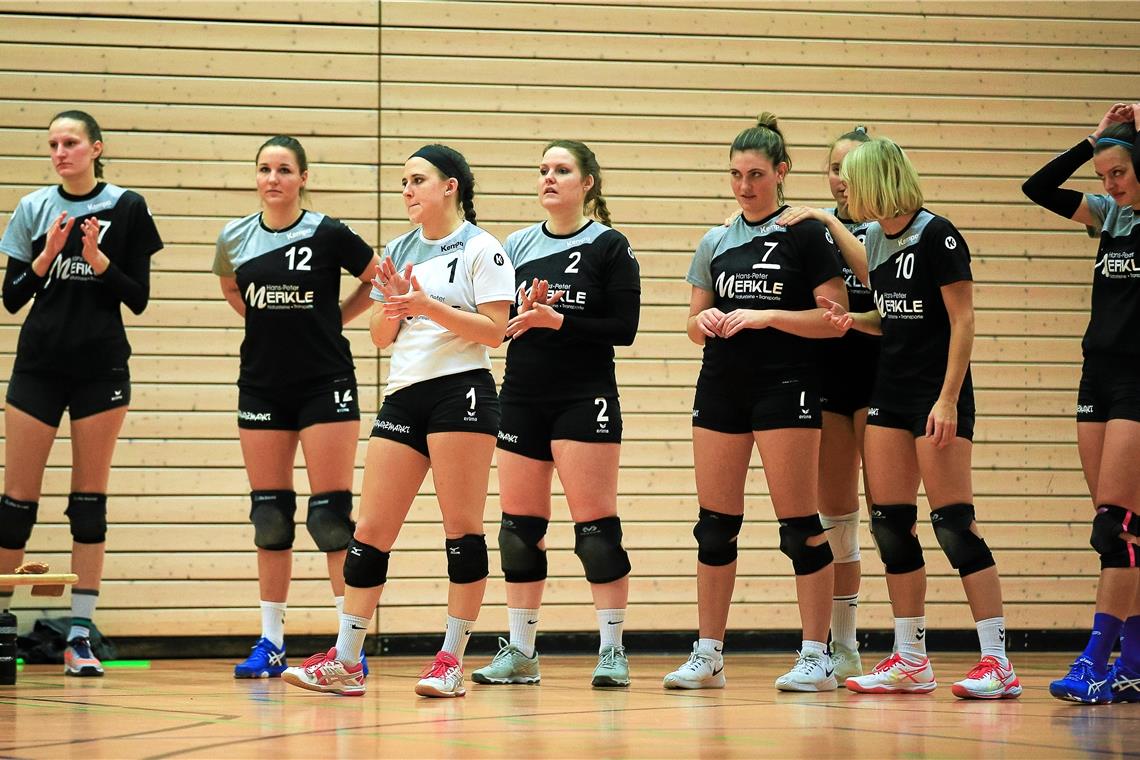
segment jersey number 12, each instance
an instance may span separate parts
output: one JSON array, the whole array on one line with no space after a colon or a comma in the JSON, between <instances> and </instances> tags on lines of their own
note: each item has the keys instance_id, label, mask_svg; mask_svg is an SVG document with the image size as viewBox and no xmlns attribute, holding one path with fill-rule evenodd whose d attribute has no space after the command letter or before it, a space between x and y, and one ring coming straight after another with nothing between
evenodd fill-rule
<instances>
[{"instance_id":1,"label":"jersey number 12","mask_svg":"<svg viewBox=\"0 0 1140 760\"><path fill-rule=\"evenodd\" d=\"M288 269L298 271L311 271L309 262L313 253L310 247L304 246L300 248L293 246L285 254L289 261ZM299 255L301 261L296 261Z\"/></svg>"}]
</instances>

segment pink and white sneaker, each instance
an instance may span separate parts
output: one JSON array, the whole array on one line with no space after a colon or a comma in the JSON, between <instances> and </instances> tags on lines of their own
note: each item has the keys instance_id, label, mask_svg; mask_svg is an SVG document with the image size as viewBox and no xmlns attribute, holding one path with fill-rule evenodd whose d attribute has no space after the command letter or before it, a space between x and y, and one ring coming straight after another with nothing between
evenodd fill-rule
<instances>
[{"instance_id":1,"label":"pink and white sneaker","mask_svg":"<svg viewBox=\"0 0 1140 760\"><path fill-rule=\"evenodd\" d=\"M1008 660L1004 666L995 656L984 656L965 678L952 684L952 693L959 698L968 699L988 699L1015 698L1021 695L1022 689L1018 678Z\"/></svg>"},{"instance_id":2,"label":"pink and white sneaker","mask_svg":"<svg viewBox=\"0 0 1140 760\"><path fill-rule=\"evenodd\" d=\"M336 649L332 648L325 654L318 653L309 658L299 667L289 667L281 675L282 681L307 690L350 696L359 696L365 693L364 676L362 663L358 663L350 667L336 659Z\"/></svg>"},{"instance_id":3,"label":"pink and white sneaker","mask_svg":"<svg viewBox=\"0 0 1140 760\"><path fill-rule=\"evenodd\" d=\"M463 669L453 654L443 651L439 651L434 660L423 672L420 679L415 687L415 693L421 696L448 698L465 696Z\"/></svg>"},{"instance_id":4,"label":"pink and white sneaker","mask_svg":"<svg viewBox=\"0 0 1140 760\"><path fill-rule=\"evenodd\" d=\"M928 657L915 661L906 660L904 656L896 652L880 662L870 674L847 678L845 687L854 692L875 694L906 693L928 693L933 691L937 685Z\"/></svg>"}]
</instances>

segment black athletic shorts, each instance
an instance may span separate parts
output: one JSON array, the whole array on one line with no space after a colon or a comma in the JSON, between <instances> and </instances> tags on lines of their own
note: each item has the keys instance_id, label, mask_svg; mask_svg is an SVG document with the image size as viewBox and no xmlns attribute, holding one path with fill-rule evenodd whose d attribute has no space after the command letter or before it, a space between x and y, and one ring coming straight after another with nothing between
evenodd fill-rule
<instances>
[{"instance_id":1,"label":"black athletic shorts","mask_svg":"<svg viewBox=\"0 0 1140 760\"><path fill-rule=\"evenodd\" d=\"M63 373L17 371L12 373L6 396L7 404L28 414L51 427L59 427L65 408L73 421L115 408L130 405L131 389L129 370L125 366L120 369L112 369L93 377L84 377Z\"/></svg>"},{"instance_id":2,"label":"black athletic shorts","mask_svg":"<svg viewBox=\"0 0 1140 760\"><path fill-rule=\"evenodd\" d=\"M440 432L474 432L496 436L500 426L501 413L494 380L490 372L483 368L418 382L400 389L385 398L373 425L371 436L392 440L410 446L426 456L430 456L427 444L427 435Z\"/></svg>"},{"instance_id":3,"label":"black athletic shorts","mask_svg":"<svg viewBox=\"0 0 1140 760\"><path fill-rule=\"evenodd\" d=\"M501 400L502 419L498 433L498 448L537 460L552 461L551 440L568 440L592 443L621 443L622 421L619 399L616 395L598 397L556 402L545 402Z\"/></svg>"},{"instance_id":4,"label":"black athletic shorts","mask_svg":"<svg viewBox=\"0 0 1140 760\"><path fill-rule=\"evenodd\" d=\"M692 412L692 426L732 434L739 434L780 429L798 428L821 429L822 416L818 386L814 381L809 382L796 379L791 379L753 388L739 383L727 388L717 386L723 384L698 381Z\"/></svg>"},{"instance_id":5,"label":"black athletic shorts","mask_svg":"<svg viewBox=\"0 0 1140 760\"><path fill-rule=\"evenodd\" d=\"M349 375L310 386L305 386L289 389L274 389L239 387L238 408L238 427L243 429L299 431L315 424L345 421L360 421L360 411L355 376Z\"/></svg>"},{"instance_id":6,"label":"black athletic shorts","mask_svg":"<svg viewBox=\"0 0 1140 760\"><path fill-rule=\"evenodd\" d=\"M824 341L821 350L823 358L821 370L821 406L824 411L851 417L859 410L869 407L874 381L876 376L880 342L877 338L863 339L870 336L851 335L832 341ZM858 340L848 340L853 336Z\"/></svg>"},{"instance_id":7,"label":"black athletic shorts","mask_svg":"<svg viewBox=\"0 0 1140 760\"><path fill-rule=\"evenodd\" d=\"M1085 358L1078 390L1076 416L1077 422L1106 422L1112 419L1140 421L1140 363L1136 359L1102 356L1090 356Z\"/></svg>"},{"instance_id":8,"label":"black athletic shorts","mask_svg":"<svg viewBox=\"0 0 1140 760\"><path fill-rule=\"evenodd\" d=\"M867 424L876 426L909 431L915 438L924 437L926 433L927 420L930 412L930 407L923 411L916 411L880 406L873 403L868 411ZM958 414L956 436L971 441L973 440L976 413L972 403L964 403L960 399L957 409Z\"/></svg>"}]
</instances>

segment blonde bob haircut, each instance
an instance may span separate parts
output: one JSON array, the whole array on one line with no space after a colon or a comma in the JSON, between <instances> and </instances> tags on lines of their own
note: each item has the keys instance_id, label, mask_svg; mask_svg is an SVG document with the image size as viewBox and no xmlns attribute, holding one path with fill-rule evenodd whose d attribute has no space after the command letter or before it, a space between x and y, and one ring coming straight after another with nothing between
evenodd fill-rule
<instances>
[{"instance_id":1,"label":"blonde bob haircut","mask_svg":"<svg viewBox=\"0 0 1140 760\"><path fill-rule=\"evenodd\" d=\"M923 206L924 200L917 172L902 148L888 138L878 137L855 147L844 158L840 173L848 188L848 213L854 221L882 220L913 213Z\"/></svg>"}]
</instances>

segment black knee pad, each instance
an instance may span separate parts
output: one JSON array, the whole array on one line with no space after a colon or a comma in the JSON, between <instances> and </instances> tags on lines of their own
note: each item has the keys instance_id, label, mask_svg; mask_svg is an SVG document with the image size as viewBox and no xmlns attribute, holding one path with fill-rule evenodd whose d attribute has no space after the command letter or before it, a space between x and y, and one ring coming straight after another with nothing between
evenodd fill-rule
<instances>
[{"instance_id":1,"label":"black knee pad","mask_svg":"<svg viewBox=\"0 0 1140 760\"><path fill-rule=\"evenodd\" d=\"M355 526L351 518L352 506L352 493L348 491L337 491L313 495L309 498L306 522L306 528L320 551L328 553L346 549L352 540Z\"/></svg>"},{"instance_id":2,"label":"black knee pad","mask_svg":"<svg viewBox=\"0 0 1140 760\"><path fill-rule=\"evenodd\" d=\"M503 513L498 538L501 564L506 582L517 583L543 581L547 576L548 565L546 552L538 546L547 532L548 520L540 517L515 515Z\"/></svg>"},{"instance_id":3,"label":"black knee pad","mask_svg":"<svg viewBox=\"0 0 1140 760\"><path fill-rule=\"evenodd\" d=\"M693 532L698 544L698 561L702 564L713 566L724 566L736 561L738 554L737 540L743 523L743 515L731 515L710 510L702 507L699 512L699 516Z\"/></svg>"},{"instance_id":4,"label":"black knee pad","mask_svg":"<svg viewBox=\"0 0 1140 760\"><path fill-rule=\"evenodd\" d=\"M38 509L38 502L30 501L22 501L3 495L0 499L0 548L11 550L21 550L25 548L37 519Z\"/></svg>"},{"instance_id":5,"label":"black knee pad","mask_svg":"<svg viewBox=\"0 0 1140 760\"><path fill-rule=\"evenodd\" d=\"M917 505L909 504L879 505L874 503L871 512L871 532L887 574L902 574L912 572L925 566L921 545L916 535L912 532L917 522Z\"/></svg>"},{"instance_id":6,"label":"black knee pad","mask_svg":"<svg viewBox=\"0 0 1140 760\"><path fill-rule=\"evenodd\" d=\"M449 580L454 583L465 584L477 582L486 578L489 574L488 553L485 536L480 534L467 534L458 539L445 539L445 546L447 555Z\"/></svg>"},{"instance_id":7,"label":"black knee pad","mask_svg":"<svg viewBox=\"0 0 1140 760\"><path fill-rule=\"evenodd\" d=\"M107 517L107 494L83 493L70 493L68 499L68 504L65 513L69 520L71 534L74 542L82 544L98 544L106 541Z\"/></svg>"},{"instance_id":8,"label":"black knee pad","mask_svg":"<svg viewBox=\"0 0 1140 760\"><path fill-rule=\"evenodd\" d=\"M810 575L828 566L834 560L829 542L825 540L818 545L814 546L807 543L810 538L824 535L824 530L818 514L808 516L779 519L780 550L791 559L795 575Z\"/></svg>"},{"instance_id":9,"label":"black knee pad","mask_svg":"<svg viewBox=\"0 0 1140 760\"><path fill-rule=\"evenodd\" d=\"M996 565L992 554L984 540L969 529L975 518L974 504L959 503L944 506L932 511L931 518L936 538L954 569L958 570L961 578Z\"/></svg>"},{"instance_id":10,"label":"black knee pad","mask_svg":"<svg viewBox=\"0 0 1140 760\"><path fill-rule=\"evenodd\" d=\"M346 585L358 588L371 588L386 584L390 553L382 551L372 546L354 539L349 544L343 568L344 577Z\"/></svg>"},{"instance_id":11,"label":"black knee pad","mask_svg":"<svg viewBox=\"0 0 1140 760\"><path fill-rule=\"evenodd\" d=\"M296 495L295 491L279 490L269 491L252 491L250 495L251 499L250 519L255 529L254 544L261 549L277 551L292 549L295 535L294 517L296 510Z\"/></svg>"},{"instance_id":12,"label":"black knee pad","mask_svg":"<svg viewBox=\"0 0 1140 760\"><path fill-rule=\"evenodd\" d=\"M613 582L629 574L631 567L628 556L621 543L623 535L619 516L612 516L588 522L575 523L575 553L582 563L587 580L591 583L601 584Z\"/></svg>"},{"instance_id":13,"label":"black knee pad","mask_svg":"<svg viewBox=\"0 0 1140 760\"><path fill-rule=\"evenodd\" d=\"M1100 554L1102 568L1129 568L1137 566L1137 547L1120 538L1121 532L1140 536L1140 517L1125 508L1115 505L1105 504L1098 506L1096 515L1093 520L1090 544Z\"/></svg>"}]
</instances>

